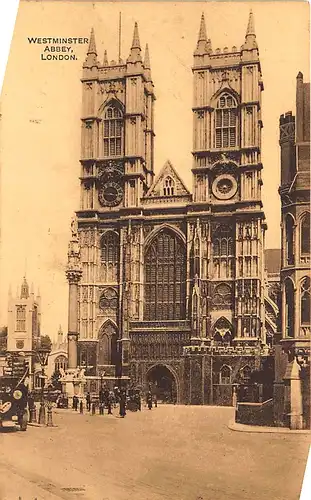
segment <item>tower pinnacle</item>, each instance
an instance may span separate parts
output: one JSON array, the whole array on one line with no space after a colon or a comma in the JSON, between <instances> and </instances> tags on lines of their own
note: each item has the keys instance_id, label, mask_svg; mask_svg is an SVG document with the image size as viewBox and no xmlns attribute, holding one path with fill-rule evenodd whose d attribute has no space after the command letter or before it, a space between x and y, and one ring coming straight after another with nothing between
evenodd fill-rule
<instances>
[{"instance_id":1,"label":"tower pinnacle","mask_svg":"<svg viewBox=\"0 0 311 500\"><path fill-rule=\"evenodd\" d=\"M97 55L95 39L94 27L93 29L92 27L91 31L89 45L87 54L93 54Z\"/></svg>"},{"instance_id":2,"label":"tower pinnacle","mask_svg":"<svg viewBox=\"0 0 311 500\"><path fill-rule=\"evenodd\" d=\"M202 13L201 18L199 34L198 38L198 42L202 41L206 42L207 40L207 36L205 20L204 13Z\"/></svg>"},{"instance_id":3,"label":"tower pinnacle","mask_svg":"<svg viewBox=\"0 0 311 500\"><path fill-rule=\"evenodd\" d=\"M145 50L144 61L144 65L145 73L147 81L151 81L151 69L149 51L148 44L146 44Z\"/></svg>"},{"instance_id":4,"label":"tower pinnacle","mask_svg":"<svg viewBox=\"0 0 311 500\"><path fill-rule=\"evenodd\" d=\"M23 298L28 299L29 297L29 287L25 276L24 276L21 288L21 293L20 297L21 299Z\"/></svg>"},{"instance_id":5,"label":"tower pinnacle","mask_svg":"<svg viewBox=\"0 0 311 500\"><path fill-rule=\"evenodd\" d=\"M84 63L82 67L90 69L93 67L97 67L97 53L96 49L95 36L94 30L92 27L91 31L88 49L86 58Z\"/></svg>"},{"instance_id":6,"label":"tower pinnacle","mask_svg":"<svg viewBox=\"0 0 311 500\"><path fill-rule=\"evenodd\" d=\"M129 57L128 56L127 62L134 63L138 62L142 62L141 53L141 49L139 37L138 26L137 22L135 22L133 36L132 44Z\"/></svg>"},{"instance_id":7,"label":"tower pinnacle","mask_svg":"<svg viewBox=\"0 0 311 500\"><path fill-rule=\"evenodd\" d=\"M255 32L254 17L252 10L250 10L249 15L247 28L245 38L245 42L243 46L244 49L252 49L257 48L256 36Z\"/></svg>"},{"instance_id":8,"label":"tower pinnacle","mask_svg":"<svg viewBox=\"0 0 311 500\"><path fill-rule=\"evenodd\" d=\"M211 43L210 39L207 38L207 33L205 19L204 13L202 13L200 23L198 38L196 49L194 53L194 56L202 56L205 54L209 54L211 51Z\"/></svg>"}]
</instances>

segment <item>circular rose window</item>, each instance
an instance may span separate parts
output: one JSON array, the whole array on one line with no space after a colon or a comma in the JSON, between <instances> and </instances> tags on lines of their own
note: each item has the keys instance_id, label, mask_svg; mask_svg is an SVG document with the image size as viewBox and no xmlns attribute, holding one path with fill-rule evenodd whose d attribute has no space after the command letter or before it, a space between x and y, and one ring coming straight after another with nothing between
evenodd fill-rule
<instances>
[{"instance_id":1,"label":"circular rose window","mask_svg":"<svg viewBox=\"0 0 311 500\"><path fill-rule=\"evenodd\" d=\"M212 185L212 189L214 196L220 199L224 200L232 198L236 194L237 188L237 183L234 177L226 174L223 174L215 179Z\"/></svg>"}]
</instances>

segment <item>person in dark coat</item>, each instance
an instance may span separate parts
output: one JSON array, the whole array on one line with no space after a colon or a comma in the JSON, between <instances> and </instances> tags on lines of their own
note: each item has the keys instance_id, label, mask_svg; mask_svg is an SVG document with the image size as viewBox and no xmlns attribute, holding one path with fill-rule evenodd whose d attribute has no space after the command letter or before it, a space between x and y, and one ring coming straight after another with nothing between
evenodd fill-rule
<instances>
[{"instance_id":1,"label":"person in dark coat","mask_svg":"<svg viewBox=\"0 0 311 500\"><path fill-rule=\"evenodd\" d=\"M148 409L151 410L152 408L152 396L151 391L148 391L147 395L147 399L146 397L147 401Z\"/></svg>"},{"instance_id":2,"label":"person in dark coat","mask_svg":"<svg viewBox=\"0 0 311 500\"><path fill-rule=\"evenodd\" d=\"M87 392L86 399L86 403L87 411L90 411L91 409L91 397L89 392Z\"/></svg>"},{"instance_id":3,"label":"person in dark coat","mask_svg":"<svg viewBox=\"0 0 311 500\"><path fill-rule=\"evenodd\" d=\"M120 394L119 401L120 408L119 413L122 419L123 418L126 416L126 393L123 389Z\"/></svg>"},{"instance_id":4,"label":"person in dark coat","mask_svg":"<svg viewBox=\"0 0 311 500\"><path fill-rule=\"evenodd\" d=\"M76 410L77 408L77 397L74 395L72 399L72 406L73 410Z\"/></svg>"},{"instance_id":5,"label":"person in dark coat","mask_svg":"<svg viewBox=\"0 0 311 500\"><path fill-rule=\"evenodd\" d=\"M114 395L112 391L110 391L108 395L108 414L111 414L112 416L112 408L114 399Z\"/></svg>"}]
</instances>

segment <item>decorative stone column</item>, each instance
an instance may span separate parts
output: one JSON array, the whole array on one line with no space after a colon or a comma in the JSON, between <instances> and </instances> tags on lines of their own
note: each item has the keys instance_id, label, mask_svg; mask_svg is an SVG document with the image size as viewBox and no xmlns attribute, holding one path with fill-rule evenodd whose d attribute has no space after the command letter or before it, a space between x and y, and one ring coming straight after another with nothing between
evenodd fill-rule
<instances>
[{"instance_id":1,"label":"decorative stone column","mask_svg":"<svg viewBox=\"0 0 311 500\"><path fill-rule=\"evenodd\" d=\"M77 344L78 340L78 285L81 278L82 272L81 270L66 270L66 276L69 283L69 294L68 317L68 369L76 369L78 364Z\"/></svg>"}]
</instances>

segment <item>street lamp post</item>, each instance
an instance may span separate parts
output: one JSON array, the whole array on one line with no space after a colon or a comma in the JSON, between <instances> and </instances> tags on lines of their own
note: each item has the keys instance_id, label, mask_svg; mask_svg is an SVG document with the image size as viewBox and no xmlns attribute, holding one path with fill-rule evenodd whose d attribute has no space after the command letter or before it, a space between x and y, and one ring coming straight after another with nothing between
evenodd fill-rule
<instances>
[{"instance_id":1,"label":"street lamp post","mask_svg":"<svg viewBox=\"0 0 311 500\"><path fill-rule=\"evenodd\" d=\"M41 366L41 397L39 413L39 419L38 423L44 425L45 423L46 416L45 415L44 392L45 380L45 373L44 369L46 365L47 367L48 361L48 357L51 351L50 348L41 347L39 348L38 348L36 352L39 362Z\"/></svg>"}]
</instances>

